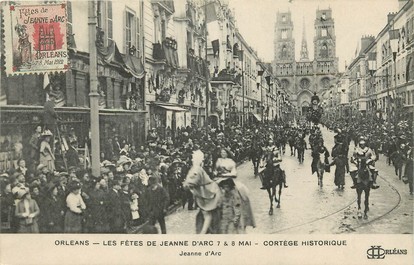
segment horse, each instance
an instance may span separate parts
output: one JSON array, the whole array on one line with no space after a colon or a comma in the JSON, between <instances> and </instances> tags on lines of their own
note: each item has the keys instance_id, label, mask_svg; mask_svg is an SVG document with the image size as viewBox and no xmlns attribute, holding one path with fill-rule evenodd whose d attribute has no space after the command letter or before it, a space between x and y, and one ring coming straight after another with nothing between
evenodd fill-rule
<instances>
[{"instance_id":1,"label":"horse","mask_svg":"<svg viewBox=\"0 0 414 265\"><path fill-rule=\"evenodd\" d=\"M212 180L205 171L202 166L202 161L204 158L201 151L196 151L193 155L193 165L188 172L187 176L183 184L184 187L190 189L196 200L198 207L200 208L196 218L196 234L204 234L208 233L215 234L220 233L220 229L221 213L220 209L223 196L223 192L216 181ZM242 203L241 208L241 218L240 222L242 227L251 226L255 227L255 223L248 193L247 187L238 181L234 181L237 190L241 198ZM200 156L203 158L194 158L194 156Z\"/></svg>"},{"instance_id":2,"label":"horse","mask_svg":"<svg viewBox=\"0 0 414 265\"><path fill-rule=\"evenodd\" d=\"M323 176L325 171L329 171L329 167L325 167L326 164L329 164L328 157L329 157L329 153L326 148L322 145L318 145L313 149L312 154L313 160L311 165L312 173L312 174L317 173L318 182L318 186L323 187ZM323 157L324 155L324 159L323 161Z\"/></svg>"},{"instance_id":3,"label":"horse","mask_svg":"<svg viewBox=\"0 0 414 265\"><path fill-rule=\"evenodd\" d=\"M270 202L269 215L273 215L273 197L277 204L276 208L280 208L281 197L282 189L284 185L284 181L283 174L285 174L285 172L281 169L279 165L274 166L272 162L268 162L265 167L260 173L261 174L263 179L263 184L266 189L268 193ZM279 186L279 190L278 193L279 199L277 198L276 193L276 187Z\"/></svg>"},{"instance_id":4,"label":"horse","mask_svg":"<svg viewBox=\"0 0 414 265\"><path fill-rule=\"evenodd\" d=\"M363 191L365 195L364 206L365 206L364 213L364 219L368 218L367 212L369 211L369 198L372 181L370 177L370 174L369 169L367 165L367 159L365 158L361 158L357 159L357 181L356 190L357 194L358 214L357 212L358 219L362 219L361 206L361 196Z\"/></svg>"},{"instance_id":5,"label":"horse","mask_svg":"<svg viewBox=\"0 0 414 265\"><path fill-rule=\"evenodd\" d=\"M304 152L306 148L306 143L304 139L300 137L299 136L296 140L296 148L298 151L298 159L300 164L303 164L304 160Z\"/></svg>"},{"instance_id":6,"label":"horse","mask_svg":"<svg viewBox=\"0 0 414 265\"><path fill-rule=\"evenodd\" d=\"M254 168L254 172L255 176L258 174L260 161L262 156L262 149L259 144L259 143L255 141L255 142L252 143L250 151L250 158L253 164Z\"/></svg>"}]
</instances>

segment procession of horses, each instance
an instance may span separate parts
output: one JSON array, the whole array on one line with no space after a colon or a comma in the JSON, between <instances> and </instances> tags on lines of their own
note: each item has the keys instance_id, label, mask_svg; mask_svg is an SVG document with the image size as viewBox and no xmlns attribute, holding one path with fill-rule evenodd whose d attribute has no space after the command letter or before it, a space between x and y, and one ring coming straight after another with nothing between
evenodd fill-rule
<instances>
[{"instance_id":1,"label":"procession of horses","mask_svg":"<svg viewBox=\"0 0 414 265\"><path fill-rule=\"evenodd\" d=\"M308 136L312 159L311 168L311 175L316 174L317 185L322 189L324 172L330 172L331 165L336 165L335 176L335 183L341 191L344 187L345 171L350 173L356 190L358 210L357 215L358 219L367 219L369 209L368 202L371 188L377 189L376 180L377 171L374 166L375 159L373 152L365 146L364 138L355 144L355 150L352 155L349 164L348 157L350 139L339 130L335 131L335 143L331 154L325 146L320 127L309 123L304 123L300 126L292 126L274 131L270 130L256 131L256 136L249 141L250 153L249 157L253 165L255 178L259 178L262 185L261 189L267 191L270 203L268 214L274 215L274 202L277 208L281 208L282 189L288 187L286 183L286 172L281 166L283 155L287 155L286 144L289 144L291 156L297 156L298 164L303 164L305 157L304 152L308 149L305 137ZM192 165L183 184L184 188L189 189L193 195L200 210L196 219L196 233L244 233L247 226L255 227L255 222L247 188L238 180L234 165L223 162L215 166L212 175L208 175L203 167L204 155L200 150L193 151ZM361 194L365 193L365 207L363 216L361 210ZM223 161L231 161L224 150ZM228 223L238 228L229 232ZM332 154L333 162L329 163L328 157ZM224 208L232 208L231 213L227 212ZM222 230L223 224L226 229Z\"/></svg>"}]
</instances>

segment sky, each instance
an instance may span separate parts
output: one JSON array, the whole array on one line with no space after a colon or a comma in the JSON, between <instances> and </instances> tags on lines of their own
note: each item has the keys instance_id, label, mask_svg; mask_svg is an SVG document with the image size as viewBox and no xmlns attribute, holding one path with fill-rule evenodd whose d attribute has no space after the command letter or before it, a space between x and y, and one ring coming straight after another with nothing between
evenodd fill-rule
<instances>
[{"instance_id":1,"label":"sky","mask_svg":"<svg viewBox=\"0 0 414 265\"><path fill-rule=\"evenodd\" d=\"M273 61L274 49L274 31L277 11L284 12L291 10L294 27L293 33L295 40L295 44L296 60L299 60L302 37L303 25L305 21L307 43L310 59L313 60L313 38L315 33L314 26L314 21L316 17L316 10L331 8L335 24L336 44L336 53L339 60L339 71L342 72L345 68L345 61L348 65L355 57L355 52L363 35L370 35L377 36L380 31L384 28L387 22L387 14L391 12L397 12L399 8L398 0L292 0L291 4L289 0L224 0L235 13L236 24L240 32L247 42L257 51L260 58L267 62Z\"/></svg>"}]
</instances>

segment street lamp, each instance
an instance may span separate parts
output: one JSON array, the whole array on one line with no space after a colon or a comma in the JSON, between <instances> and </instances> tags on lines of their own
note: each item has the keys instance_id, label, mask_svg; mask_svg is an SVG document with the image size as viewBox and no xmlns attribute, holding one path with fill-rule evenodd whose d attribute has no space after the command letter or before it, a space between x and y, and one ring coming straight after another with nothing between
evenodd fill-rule
<instances>
[{"instance_id":1,"label":"street lamp","mask_svg":"<svg viewBox=\"0 0 414 265\"><path fill-rule=\"evenodd\" d=\"M372 99L371 101L371 97L373 93L374 92L372 79L377 68L377 63L376 59L377 53L375 52L370 52L368 55L368 68L370 75L371 78L369 95L370 97L370 102L369 107L370 105L371 114L373 114L373 108L374 110Z\"/></svg>"},{"instance_id":2,"label":"street lamp","mask_svg":"<svg viewBox=\"0 0 414 265\"><path fill-rule=\"evenodd\" d=\"M397 87L397 83L396 64L396 59L398 48L399 30L397 29L393 29L389 31L389 33L390 45L393 57L394 71L394 88L396 91ZM388 99L388 105L390 105L390 98L389 98ZM390 121L391 116L387 119ZM389 97L389 90L388 88L388 97ZM394 92L397 93L397 91ZM390 108L390 106L387 107Z\"/></svg>"}]
</instances>

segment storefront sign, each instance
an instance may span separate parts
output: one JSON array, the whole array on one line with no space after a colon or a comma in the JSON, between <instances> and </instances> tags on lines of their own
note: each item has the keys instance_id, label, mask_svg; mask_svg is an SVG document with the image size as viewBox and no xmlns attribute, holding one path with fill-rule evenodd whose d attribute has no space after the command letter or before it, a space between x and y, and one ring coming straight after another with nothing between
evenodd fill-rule
<instances>
[{"instance_id":1,"label":"storefront sign","mask_svg":"<svg viewBox=\"0 0 414 265\"><path fill-rule=\"evenodd\" d=\"M34 73L61 72L66 71L68 67L66 35L66 26L67 20L65 3L55 4L43 4L36 2L15 2L10 4L5 14L5 26L6 71L8 75L17 75Z\"/></svg>"}]
</instances>

